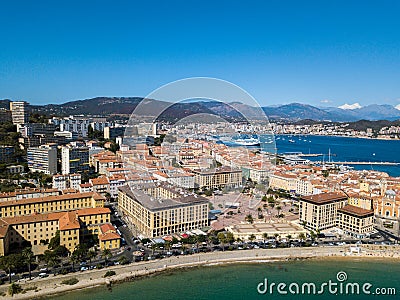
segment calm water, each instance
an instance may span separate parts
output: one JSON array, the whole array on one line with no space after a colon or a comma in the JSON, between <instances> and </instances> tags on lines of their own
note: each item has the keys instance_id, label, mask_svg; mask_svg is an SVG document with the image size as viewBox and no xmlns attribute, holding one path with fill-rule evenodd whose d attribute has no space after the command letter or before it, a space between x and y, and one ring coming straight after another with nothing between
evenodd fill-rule
<instances>
[{"instance_id":1,"label":"calm water","mask_svg":"<svg viewBox=\"0 0 400 300\"><path fill-rule=\"evenodd\" d=\"M322 283L331 280L338 283L336 276L338 272L343 271L347 273L347 282L363 284L367 282L372 284L371 291L375 291L376 287L395 287L397 296L380 296L386 299L397 299L400 292L400 284L398 277L400 270L400 264L396 262L382 261L365 262L360 260L344 261L312 261L280 262L257 264L236 265L203 267L184 270L180 270L114 286L111 291L104 288L97 288L74 292L53 298L53 299L66 300L78 299L82 300L97 299L111 300L124 299L157 299L161 300L172 299L310 299L374 299L381 298L375 295L332 295L327 291L321 295L278 295L275 289L273 294L257 294L257 285L266 278L270 282L284 282L288 284L295 282L299 284L306 282L313 282L319 287Z\"/></svg>"},{"instance_id":2,"label":"calm water","mask_svg":"<svg viewBox=\"0 0 400 300\"><path fill-rule=\"evenodd\" d=\"M289 152L317 153L324 154L324 157L312 158L308 158L311 160L323 160L328 161L329 148L332 154L331 159L333 161L377 161L400 162L400 141L392 140L376 140L328 136L288 136L278 135L275 140L278 153ZM388 173L392 176L400 176L400 166L387 166L365 165L354 165L354 169L362 169L383 171ZM289 142L290 138L294 143Z\"/></svg>"}]
</instances>

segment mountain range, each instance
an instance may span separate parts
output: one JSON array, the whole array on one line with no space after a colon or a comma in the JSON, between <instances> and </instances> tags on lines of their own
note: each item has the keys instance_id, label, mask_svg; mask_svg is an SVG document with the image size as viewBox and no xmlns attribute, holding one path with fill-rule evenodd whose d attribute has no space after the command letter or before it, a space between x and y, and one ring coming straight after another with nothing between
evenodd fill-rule
<instances>
[{"instance_id":1,"label":"mountain range","mask_svg":"<svg viewBox=\"0 0 400 300\"><path fill-rule=\"evenodd\" d=\"M353 109L330 107L317 107L305 104L297 103L292 103L276 106L266 106L262 108L266 115L272 120L293 122L306 119L318 121L347 122L351 122L361 120L387 120L391 121L400 119L400 110L390 105L384 104L375 104ZM34 112L47 115L65 116L70 115L128 115L132 113L135 108L144 98L139 97L99 97L91 99L72 101L61 104L31 105L31 110ZM160 119L171 121L175 121L194 114L215 114L233 120L240 120L244 118L239 111L246 116L251 118L259 115L259 109L239 102L232 102L228 104L215 101L198 101L200 102L180 103L174 104L168 108ZM151 116L156 107L168 107L170 103L158 100L146 99L146 103L144 113ZM9 104L10 100L0 100L0 108L9 108Z\"/></svg>"}]
</instances>

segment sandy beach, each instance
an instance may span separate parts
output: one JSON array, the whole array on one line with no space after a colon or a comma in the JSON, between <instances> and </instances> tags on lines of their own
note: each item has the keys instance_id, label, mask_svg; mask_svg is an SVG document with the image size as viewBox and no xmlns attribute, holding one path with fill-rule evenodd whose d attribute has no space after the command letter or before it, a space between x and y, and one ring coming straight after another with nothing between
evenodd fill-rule
<instances>
[{"instance_id":1,"label":"sandy beach","mask_svg":"<svg viewBox=\"0 0 400 300\"><path fill-rule=\"evenodd\" d=\"M198 254L186 256L175 256L159 260L137 263L121 266L116 266L104 269L81 272L77 272L72 274L52 276L40 279L29 280L18 282L23 289L33 289L20 294L14 295L12 299L27 299L38 298L50 295L57 294L80 289L104 285L112 285L119 282L134 280L135 278L169 270L199 266L234 263L258 263L279 260L312 259L347 259L360 258L377 259L381 258L390 259L400 259L399 246L385 246L363 245L361 253L349 254L350 246L332 247L298 248L268 249L259 249L236 251L215 252ZM74 285L67 285L60 283L64 280L75 277L80 281ZM0 289L0 294L4 294L3 299L11 298L7 293L9 284L4 284ZM116 275L106 278L103 277L106 272L111 270L115 271Z\"/></svg>"}]
</instances>

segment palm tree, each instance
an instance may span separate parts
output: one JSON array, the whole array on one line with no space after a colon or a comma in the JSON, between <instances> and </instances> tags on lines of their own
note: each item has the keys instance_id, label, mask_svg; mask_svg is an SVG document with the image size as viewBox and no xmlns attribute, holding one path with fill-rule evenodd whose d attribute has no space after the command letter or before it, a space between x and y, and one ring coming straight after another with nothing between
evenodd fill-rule
<instances>
[{"instance_id":1,"label":"palm tree","mask_svg":"<svg viewBox=\"0 0 400 300\"><path fill-rule=\"evenodd\" d=\"M305 240L305 234L304 233L300 233L298 236L301 241Z\"/></svg>"},{"instance_id":2,"label":"palm tree","mask_svg":"<svg viewBox=\"0 0 400 300\"><path fill-rule=\"evenodd\" d=\"M249 237L250 242L253 242L256 238L257 237L253 234L252 233Z\"/></svg>"},{"instance_id":3,"label":"palm tree","mask_svg":"<svg viewBox=\"0 0 400 300\"><path fill-rule=\"evenodd\" d=\"M276 232L274 235L275 240L277 240L279 236L278 232L277 234Z\"/></svg>"},{"instance_id":4,"label":"palm tree","mask_svg":"<svg viewBox=\"0 0 400 300\"><path fill-rule=\"evenodd\" d=\"M112 254L110 250L111 249L104 249L102 253L102 257L104 258L106 263L108 262L108 258L109 260L112 256Z\"/></svg>"},{"instance_id":5,"label":"palm tree","mask_svg":"<svg viewBox=\"0 0 400 300\"><path fill-rule=\"evenodd\" d=\"M93 250L89 250L87 254L87 258L89 259L89 267L91 267L91 260L96 257L97 253Z\"/></svg>"},{"instance_id":6,"label":"palm tree","mask_svg":"<svg viewBox=\"0 0 400 300\"><path fill-rule=\"evenodd\" d=\"M75 263L78 262L79 259L77 253L75 251L71 254L70 259L71 264L72 262L72 268L74 272L75 270Z\"/></svg>"},{"instance_id":7,"label":"palm tree","mask_svg":"<svg viewBox=\"0 0 400 300\"><path fill-rule=\"evenodd\" d=\"M29 274L29 279L31 279L31 266L32 260L34 256L34 252L33 254L31 247L28 247L23 249L22 254L24 261L28 266Z\"/></svg>"},{"instance_id":8,"label":"palm tree","mask_svg":"<svg viewBox=\"0 0 400 300\"><path fill-rule=\"evenodd\" d=\"M264 242L265 245L265 241L268 239L268 233L264 232L262 236L263 236Z\"/></svg>"},{"instance_id":9,"label":"palm tree","mask_svg":"<svg viewBox=\"0 0 400 300\"><path fill-rule=\"evenodd\" d=\"M277 213L278 217L279 217L281 209L281 206L277 206L276 209L277 209Z\"/></svg>"},{"instance_id":10,"label":"palm tree","mask_svg":"<svg viewBox=\"0 0 400 300\"><path fill-rule=\"evenodd\" d=\"M166 251L170 251L171 247L171 241L169 241L167 240L164 245L166 246L164 247L168 250Z\"/></svg>"}]
</instances>

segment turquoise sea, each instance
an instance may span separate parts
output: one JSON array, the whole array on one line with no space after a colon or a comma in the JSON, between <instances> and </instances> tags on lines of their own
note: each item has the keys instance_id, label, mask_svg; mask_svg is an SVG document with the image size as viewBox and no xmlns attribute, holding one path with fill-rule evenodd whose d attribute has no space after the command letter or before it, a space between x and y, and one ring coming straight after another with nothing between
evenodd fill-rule
<instances>
[{"instance_id":1,"label":"turquoise sea","mask_svg":"<svg viewBox=\"0 0 400 300\"><path fill-rule=\"evenodd\" d=\"M73 292L51 298L53 299L64 300L81 299L79 300L100 299L106 300L129 299L163 300L170 299L315 299L398 299L400 292L400 282L398 278L400 271L400 263L389 260L383 260L368 262L364 260L310 260L287 262L277 262L253 264L244 264L202 267L174 271L115 285L110 289L101 287ZM278 294L275 288L272 293L261 294L257 293L257 286L267 278L269 284L273 282L277 284L282 282L288 285L292 284L313 283L319 288L323 282L341 283L336 276L340 272L345 272L347 277L342 283L358 283L361 288L363 284L372 284L367 290L372 294L364 294L361 289L359 295L354 295L350 288L347 293L340 293L339 284L337 294L331 294L326 287L321 295L304 294L300 295L294 295L289 292L285 295ZM383 289L394 288L396 295L375 295L376 288Z\"/></svg>"}]
</instances>

